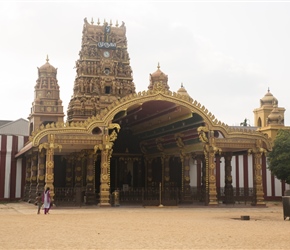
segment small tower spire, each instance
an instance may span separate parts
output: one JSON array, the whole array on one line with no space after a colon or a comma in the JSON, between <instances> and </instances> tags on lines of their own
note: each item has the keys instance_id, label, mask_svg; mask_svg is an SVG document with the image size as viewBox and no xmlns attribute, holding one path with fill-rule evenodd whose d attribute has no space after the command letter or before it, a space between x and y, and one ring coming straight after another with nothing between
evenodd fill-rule
<instances>
[{"instance_id":1,"label":"small tower spire","mask_svg":"<svg viewBox=\"0 0 290 250\"><path fill-rule=\"evenodd\" d=\"M158 71L160 69L160 65L158 61L158 67L157 65Z\"/></svg>"},{"instance_id":2,"label":"small tower spire","mask_svg":"<svg viewBox=\"0 0 290 250\"><path fill-rule=\"evenodd\" d=\"M93 17L91 20L91 23L93 26L94 22Z\"/></svg>"},{"instance_id":3,"label":"small tower spire","mask_svg":"<svg viewBox=\"0 0 290 250\"><path fill-rule=\"evenodd\" d=\"M46 62L49 63L49 58L47 54Z\"/></svg>"}]
</instances>

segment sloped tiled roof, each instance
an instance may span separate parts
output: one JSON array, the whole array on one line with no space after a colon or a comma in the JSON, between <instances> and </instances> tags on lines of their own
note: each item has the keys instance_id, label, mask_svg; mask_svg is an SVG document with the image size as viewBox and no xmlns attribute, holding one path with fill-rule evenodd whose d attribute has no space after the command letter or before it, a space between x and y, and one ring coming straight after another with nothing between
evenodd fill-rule
<instances>
[{"instance_id":1,"label":"sloped tiled roof","mask_svg":"<svg viewBox=\"0 0 290 250\"><path fill-rule=\"evenodd\" d=\"M22 118L19 119L14 121L10 121L0 120L0 136L1 134L10 135L20 135L27 136L29 135L28 124L29 122L26 120Z\"/></svg>"}]
</instances>

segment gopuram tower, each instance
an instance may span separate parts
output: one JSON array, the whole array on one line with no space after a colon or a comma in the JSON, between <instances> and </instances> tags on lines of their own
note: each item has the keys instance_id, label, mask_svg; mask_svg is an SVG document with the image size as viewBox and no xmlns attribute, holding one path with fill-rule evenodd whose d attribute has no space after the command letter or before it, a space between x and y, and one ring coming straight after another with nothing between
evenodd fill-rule
<instances>
[{"instance_id":1,"label":"gopuram tower","mask_svg":"<svg viewBox=\"0 0 290 250\"><path fill-rule=\"evenodd\" d=\"M132 72L130 64L130 59L127 50L126 28L124 22L119 28L118 21L114 28L111 21L109 24L105 20L102 26L98 20L97 25L94 25L93 19L90 24L85 17L84 21L81 50L79 54L79 58L76 62L76 76L72 96L68 106L67 118L68 122L73 122L84 121L89 117L97 115L103 109L115 101L131 93L135 93L135 87L133 81Z\"/></svg>"},{"instance_id":2,"label":"gopuram tower","mask_svg":"<svg viewBox=\"0 0 290 250\"><path fill-rule=\"evenodd\" d=\"M63 111L62 101L60 98L60 92L57 77L57 68L54 68L49 62L48 56L45 64L38 69L38 78L36 82L34 93L34 100L32 104L31 112L28 118L29 122L29 132L30 134L34 131L40 128L40 126L45 126L50 123L63 123L64 112Z\"/></svg>"}]
</instances>

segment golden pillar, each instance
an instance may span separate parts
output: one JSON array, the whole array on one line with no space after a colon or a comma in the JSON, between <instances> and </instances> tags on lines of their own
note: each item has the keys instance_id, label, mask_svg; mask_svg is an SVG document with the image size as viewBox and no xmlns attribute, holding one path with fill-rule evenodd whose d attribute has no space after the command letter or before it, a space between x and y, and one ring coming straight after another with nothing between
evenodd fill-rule
<instances>
[{"instance_id":1,"label":"golden pillar","mask_svg":"<svg viewBox=\"0 0 290 250\"><path fill-rule=\"evenodd\" d=\"M54 201L54 184L53 186L54 178L54 149L57 148L61 149L63 147L55 142L55 135L51 134L49 134L48 137L48 142L44 143L39 145L39 151L41 152L44 147L46 150L46 162L45 185L45 190L48 186L50 188L50 192L51 200Z\"/></svg>"},{"instance_id":2,"label":"golden pillar","mask_svg":"<svg viewBox=\"0 0 290 250\"><path fill-rule=\"evenodd\" d=\"M95 155L93 150L89 150L87 156L87 167L86 186L86 203L89 204L94 204L96 199L95 194Z\"/></svg>"},{"instance_id":3,"label":"golden pillar","mask_svg":"<svg viewBox=\"0 0 290 250\"><path fill-rule=\"evenodd\" d=\"M182 158L182 182L183 200L185 202L191 202L192 200L190 186L190 165L189 167L190 156L189 154L185 154Z\"/></svg>"},{"instance_id":4,"label":"golden pillar","mask_svg":"<svg viewBox=\"0 0 290 250\"><path fill-rule=\"evenodd\" d=\"M39 153L38 156L38 165L37 182L37 193L42 193L44 191L45 179L45 152L43 148Z\"/></svg>"},{"instance_id":5,"label":"golden pillar","mask_svg":"<svg viewBox=\"0 0 290 250\"><path fill-rule=\"evenodd\" d=\"M253 177L254 181L253 180L254 186L254 200L252 204L253 205L258 205L265 206L264 195L262 180L262 163L261 165L262 159L262 155L267 152L266 151L265 149L261 147L261 141L259 140L257 140L256 145L256 147L248 150L248 153L252 154L254 159L254 173Z\"/></svg>"},{"instance_id":6,"label":"golden pillar","mask_svg":"<svg viewBox=\"0 0 290 250\"><path fill-rule=\"evenodd\" d=\"M197 129L199 136L200 141L204 143L204 147L205 165L206 163L205 170L205 204L208 205L217 205L218 203L217 197L216 180L216 175L215 154L221 154L221 149L215 146L215 142L214 131L208 131L210 130L206 127L201 126Z\"/></svg>"},{"instance_id":7,"label":"golden pillar","mask_svg":"<svg viewBox=\"0 0 290 250\"><path fill-rule=\"evenodd\" d=\"M48 186L50 189L50 194L53 201L54 193L54 184L53 186L54 178L54 148L48 148L46 151L46 166L45 183L45 190Z\"/></svg>"},{"instance_id":8,"label":"golden pillar","mask_svg":"<svg viewBox=\"0 0 290 250\"><path fill-rule=\"evenodd\" d=\"M102 206L110 206L110 159L112 151L111 149L106 149L101 151L101 163L100 186L100 201L99 205Z\"/></svg>"},{"instance_id":9,"label":"golden pillar","mask_svg":"<svg viewBox=\"0 0 290 250\"><path fill-rule=\"evenodd\" d=\"M27 155L26 162L26 173L25 184L24 199L25 201L29 201L30 188L31 176L31 155Z\"/></svg>"},{"instance_id":10,"label":"golden pillar","mask_svg":"<svg viewBox=\"0 0 290 250\"><path fill-rule=\"evenodd\" d=\"M33 152L32 154L31 161L31 170L30 187L29 198L29 202L34 202L36 197L37 178L37 152Z\"/></svg>"},{"instance_id":11,"label":"golden pillar","mask_svg":"<svg viewBox=\"0 0 290 250\"><path fill-rule=\"evenodd\" d=\"M113 150L114 141L117 139L117 132L119 132L120 128L119 124L111 124L106 128L104 130L104 135L103 133L102 143L94 146L94 150L95 154L99 149L101 152L101 158L100 189L100 201L99 206L110 206L110 161ZM109 134L110 129L112 130L111 134Z\"/></svg>"},{"instance_id":12,"label":"golden pillar","mask_svg":"<svg viewBox=\"0 0 290 250\"><path fill-rule=\"evenodd\" d=\"M69 188L73 187L73 168L74 160L74 156L70 155L71 156L67 157L66 162L66 184L65 184L67 188Z\"/></svg>"},{"instance_id":13,"label":"golden pillar","mask_svg":"<svg viewBox=\"0 0 290 250\"><path fill-rule=\"evenodd\" d=\"M207 182L206 185L208 193L208 205L217 205L218 203L217 197L216 182L215 167L216 169L215 162L215 151L212 147L208 147L205 151L206 165L206 172L207 176L206 181Z\"/></svg>"},{"instance_id":14,"label":"golden pillar","mask_svg":"<svg viewBox=\"0 0 290 250\"><path fill-rule=\"evenodd\" d=\"M82 153L78 153L76 157L75 172L75 187L81 189L82 185L82 161L83 155Z\"/></svg>"}]
</instances>

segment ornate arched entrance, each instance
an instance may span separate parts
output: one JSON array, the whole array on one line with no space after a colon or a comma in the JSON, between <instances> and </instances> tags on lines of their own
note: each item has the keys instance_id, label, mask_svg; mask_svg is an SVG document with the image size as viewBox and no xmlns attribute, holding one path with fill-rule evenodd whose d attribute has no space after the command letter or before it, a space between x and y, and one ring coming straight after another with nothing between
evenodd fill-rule
<instances>
[{"instance_id":1,"label":"ornate arched entrance","mask_svg":"<svg viewBox=\"0 0 290 250\"><path fill-rule=\"evenodd\" d=\"M180 201L192 201L190 166L193 160L201 164L200 175L200 192L199 196L206 204L213 205L218 204L216 175L216 159L221 156L227 159L233 154L245 152L253 154L254 164L255 199L257 204L263 204L263 193L261 177L261 158L263 153L270 149L270 144L266 136L260 133L244 127L232 128L220 122L199 103L193 100L187 95L183 95L159 88L130 95L110 105L98 115L90 118L83 122L49 124L32 134L30 141L31 153L36 154L39 159L38 169L35 173L38 186L48 185L54 190L55 179L60 177L55 174L60 166L55 166L55 157L60 157L65 160L65 177L62 184L65 188L70 185L76 187L82 187L88 204L96 202L95 197L99 198L98 203L103 206L110 204L110 193L117 188L123 188L123 184L145 188L154 187L160 183L163 190L175 185L180 191ZM231 178L230 161L226 160L226 186L231 197ZM172 171L182 179L174 179ZM43 168L44 157L46 166ZM99 183L99 188L95 186Z\"/></svg>"}]
</instances>

